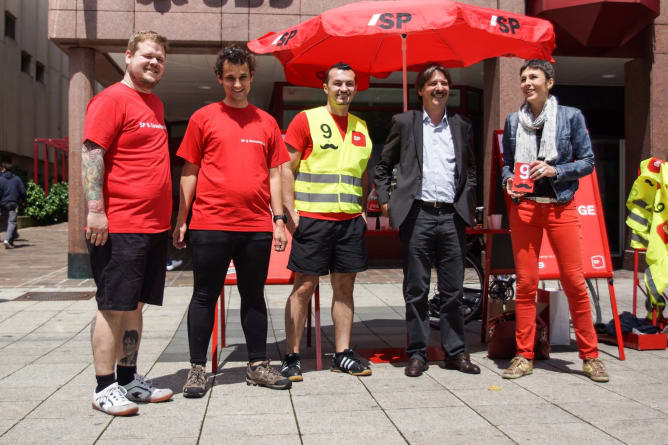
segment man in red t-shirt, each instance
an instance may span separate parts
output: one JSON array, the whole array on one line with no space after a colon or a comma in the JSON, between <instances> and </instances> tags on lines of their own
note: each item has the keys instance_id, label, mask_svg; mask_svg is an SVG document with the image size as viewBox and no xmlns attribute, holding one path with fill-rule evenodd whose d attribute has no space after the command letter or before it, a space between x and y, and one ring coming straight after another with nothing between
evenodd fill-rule
<instances>
[{"instance_id":1,"label":"man in red t-shirt","mask_svg":"<svg viewBox=\"0 0 668 445\"><path fill-rule=\"evenodd\" d=\"M282 374L294 381L302 381L299 347L307 314L308 305L321 276L329 274L333 292L332 309L335 337L335 349L331 370L359 376L371 376L371 368L355 356L350 346L353 317L353 291L356 274L367 269L367 253L364 238L366 227L367 165L371 152L371 142L365 122L348 112L356 90L356 75L350 66L339 62L328 70L322 87L328 99L326 105L299 113L289 125L285 141L290 154L290 163L283 167L284 203L294 232L288 268L295 272L295 283L286 305L286 351L281 370Z\"/></svg>"},{"instance_id":2,"label":"man in red t-shirt","mask_svg":"<svg viewBox=\"0 0 668 445\"><path fill-rule=\"evenodd\" d=\"M126 71L122 81L107 88L90 101L86 113L82 152L82 181L88 209L86 235L92 269L97 289L96 297L98 309L91 328L93 354L97 385L93 397L93 408L112 415L129 415L138 412L138 406L133 402L160 402L172 398L172 390L155 388L137 372L137 357L142 331L142 307L144 303L162 305L171 210L171 186L167 131L164 122L163 102L151 92L163 76L167 38L150 31L136 32L130 39L125 54Z\"/></svg>"},{"instance_id":3,"label":"man in red t-shirt","mask_svg":"<svg viewBox=\"0 0 668 445\"><path fill-rule=\"evenodd\" d=\"M180 182L180 205L172 242L177 249L184 248L187 229L193 257L194 289L188 312L188 333L191 367L183 391L184 397L202 397L206 391L206 371L207 351L215 317L215 306L225 280L230 261L234 263L241 300L241 321L248 349L247 383L277 389L291 388L291 382L270 366L266 351L268 319L263 287L267 278L272 240L276 251L285 250L287 242L284 226L286 219L282 212L279 166L289 159L278 125L269 114L249 104L248 99L255 66L254 56L243 48L231 45L220 52L215 67L216 76L225 93L225 100L202 107L192 115L177 155L186 160ZM192 203L192 218L187 228L187 217Z\"/></svg>"}]
</instances>

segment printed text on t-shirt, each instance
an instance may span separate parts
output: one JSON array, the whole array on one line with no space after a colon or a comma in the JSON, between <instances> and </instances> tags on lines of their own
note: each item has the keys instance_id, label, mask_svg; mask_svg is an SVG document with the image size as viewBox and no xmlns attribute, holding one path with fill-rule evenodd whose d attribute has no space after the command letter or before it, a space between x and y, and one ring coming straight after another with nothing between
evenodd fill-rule
<instances>
[{"instance_id":1,"label":"printed text on t-shirt","mask_svg":"<svg viewBox=\"0 0 668 445\"><path fill-rule=\"evenodd\" d=\"M166 126L159 124L152 123L148 122L141 122L140 120L139 125L139 127L142 128L154 128L166 130Z\"/></svg>"}]
</instances>

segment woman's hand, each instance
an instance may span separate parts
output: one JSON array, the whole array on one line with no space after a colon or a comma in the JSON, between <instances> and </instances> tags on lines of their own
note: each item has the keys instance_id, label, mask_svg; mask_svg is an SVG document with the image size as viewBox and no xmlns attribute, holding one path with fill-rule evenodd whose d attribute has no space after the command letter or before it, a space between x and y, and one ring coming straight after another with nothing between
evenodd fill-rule
<instances>
[{"instance_id":1,"label":"woman's hand","mask_svg":"<svg viewBox=\"0 0 668 445\"><path fill-rule=\"evenodd\" d=\"M530 164L530 176L533 180L537 180L546 177L554 177L558 175L555 168L544 161L537 160Z\"/></svg>"},{"instance_id":2,"label":"woman's hand","mask_svg":"<svg viewBox=\"0 0 668 445\"><path fill-rule=\"evenodd\" d=\"M525 195L527 193L523 192L516 192L512 190L513 180L513 178L509 178L506 182L506 191L507 193L511 198L518 199Z\"/></svg>"}]
</instances>

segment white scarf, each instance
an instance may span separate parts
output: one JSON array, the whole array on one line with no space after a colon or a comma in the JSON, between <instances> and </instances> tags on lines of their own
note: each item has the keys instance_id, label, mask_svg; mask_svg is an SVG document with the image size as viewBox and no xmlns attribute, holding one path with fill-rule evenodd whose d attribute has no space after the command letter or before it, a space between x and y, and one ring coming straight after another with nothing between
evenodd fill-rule
<instances>
[{"instance_id":1,"label":"white scarf","mask_svg":"<svg viewBox=\"0 0 668 445\"><path fill-rule=\"evenodd\" d=\"M555 97L550 95L547 100L539 116L534 120L530 105L526 102L522 105L518 113L519 121L516 137L516 149L514 158L515 162L530 163L534 161L538 158L543 158L545 162L552 163L556 161L558 155L556 147L556 135L557 101ZM542 127L543 128L541 140L539 149L537 150L536 131Z\"/></svg>"}]
</instances>

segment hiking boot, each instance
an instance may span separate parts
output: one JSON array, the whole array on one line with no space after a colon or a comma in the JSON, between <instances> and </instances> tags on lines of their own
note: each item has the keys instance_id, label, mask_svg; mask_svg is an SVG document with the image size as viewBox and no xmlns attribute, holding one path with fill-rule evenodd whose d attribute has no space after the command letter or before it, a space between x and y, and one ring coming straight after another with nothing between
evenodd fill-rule
<instances>
[{"instance_id":1,"label":"hiking boot","mask_svg":"<svg viewBox=\"0 0 668 445\"><path fill-rule=\"evenodd\" d=\"M206 393L207 377L204 365L192 364L183 388L183 396L189 398L200 398Z\"/></svg>"},{"instance_id":2,"label":"hiking boot","mask_svg":"<svg viewBox=\"0 0 668 445\"><path fill-rule=\"evenodd\" d=\"M372 374L372 370L365 364L355 357L353 349L347 349L340 353L336 353L333 357L331 371L334 372L339 372L348 373L355 376L368 376Z\"/></svg>"},{"instance_id":3,"label":"hiking boot","mask_svg":"<svg viewBox=\"0 0 668 445\"><path fill-rule=\"evenodd\" d=\"M285 377L294 382L303 381L301 370L300 355L295 353L291 353L286 355L282 363L281 370L281 374Z\"/></svg>"},{"instance_id":4,"label":"hiking boot","mask_svg":"<svg viewBox=\"0 0 668 445\"><path fill-rule=\"evenodd\" d=\"M134 403L126 398L127 390L122 386L115 382L99 392L94 392L92 406L95 409L114 416L125 416L135 414L138 412L138 406Z\"/></svg>"},{"instance_id":5,"label":"hiking boot","mask_svg":"<svg viewBox=\"0 0 668 445\"><path fill-rule=\"evenodd\" d=\"M155 388L152 384L151 380L146 380L142 375L135 373L133 381L123 386L127 392L126 399L136 402L154 403L163 402L171 399L173 392L172 390L167 388L165 389Z\"/></svg>"},{"instance_id":6,"label":"hiking boot","mask_svg":"<svg viewBox=\"0 0 668 445\"><path fill-rule=\"evenodd\" d=\"M602 361L598 358L592 358L583 360L583 370L585 374L592 380L596 382L603 383L609 381L609 377L607 373L604 365Z\"/></svg>"},{"instance_id":7,"label":"hiking boot","mask_svg":"<svg viewBox=\"0 0 668 445\"><path fill-rule=\"evenodd\" d=\"M270 366L269 365L269 360L265 360L253 368L249 362L247 369L246 381L248 385L262 386L273 389L290 389L292 385L292 382L278 371Z\"/></svg>"},{"instance_id":8,"label":"hiking boot","mask_svg":"<svg viewBox=\"0 0 668 445\"><path fill-rule=\"evenodd\" d=\"M519 378L523 376L532 374L533 370L533 360L529 360L522 356L515 356L511 361L509 367L504 370L502 377L506 379L514 379Z\"/></svg>"}]
</instances>

